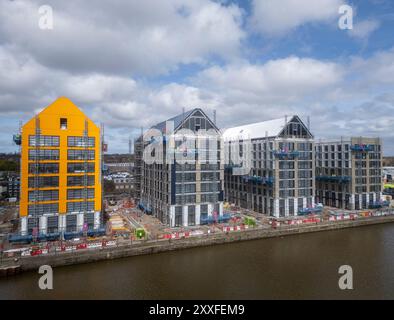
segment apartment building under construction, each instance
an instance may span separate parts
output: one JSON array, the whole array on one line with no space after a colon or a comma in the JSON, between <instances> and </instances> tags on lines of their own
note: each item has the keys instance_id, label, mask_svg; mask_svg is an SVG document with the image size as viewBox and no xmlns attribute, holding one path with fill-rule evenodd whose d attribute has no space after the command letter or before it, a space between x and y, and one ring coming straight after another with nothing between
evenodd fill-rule
<instances>
[{"instance_id":1,"label":"apartment building under construction","mask_svg":"<svg viewBox=\"0 0 394 320\"><path fill-rule=\"evenodd\" d=\"M220 163L221 151L219 130L211 119L201 109L195 108L154 126L135 141L136 170L135 183L136 193L140 208L148 214L152 214L165 224L172 227L196 225L213 221L223 221L223 167ZM208 139L195 137L208 130L214 133L213 137L214 143L213 148L210 148ZM156 159L154 163L147 162L147 156L155 154ZM161 147L156 143L162 141Z\"/></svg>"},{"instance_id":2,"label":"apartment building under construction","mask_svg":"<svg viewBox=\"0 0 394 320\"><path fill-rule=\"evenodd\" d=\"M228 153L229 160L225 167L225 200L247 209L277 217L293 216L315 211L314 204L315 188L314 139L309 129L298 116L293 116L231 128L224 131L223 136L226 154ZM250 169L247 173L235 174L236 169L241 164L233 163L231 159L241 154L244 158L246 151L250 156ZM251 143L248 149L246 142Z\"/></svg>"},{"instance_id":3,"label":"apartment building under construction","mask_svg":"<svg viewBox=\"0 0 394 320\"><path fill-rule=\"evenodd\" d=\"M327 141L320 141L316 143L316 200L323 203L324 205L353 210L372 208L377 207L381 201L382 193L382 145L381 138L353 137Z\"/></svg>"},{"instance_id":4,"label":"apartment building under construction","mask_svg":"<svg viewBox=\"0 0 394 320\"><path fill-rule=\"evenodd\" d=\"M102 224L101 217L102 194L101 185L101 144L100 129L75 105L68 98L59 98L21 127L21 134L14 139L21 147L21 198L20 203L21 235L56 235L85 231L98 230Z\"/></svg>"}]
</instances>

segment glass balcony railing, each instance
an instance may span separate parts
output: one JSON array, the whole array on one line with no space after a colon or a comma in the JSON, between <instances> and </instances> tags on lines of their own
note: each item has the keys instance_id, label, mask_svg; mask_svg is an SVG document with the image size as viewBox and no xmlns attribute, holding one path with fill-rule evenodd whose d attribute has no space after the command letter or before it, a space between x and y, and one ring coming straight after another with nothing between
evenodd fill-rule
<instances>
[{"instance_id":1,"label":"glass balcony railing","mask_svg":"<svg viewBox=\"0 0 394 320\"><path fill-rule=\"evenodd\" d=\"M351 177L349 176L316 176L316 179L317 181L332 182L347 183L351 181Z\"/></svg>"},{"instance_id":2,"label":"glass balcony railing","mask_svg":"<svg viewBox=\"0 0 394 320\"><path fill-rule=\"evenodd\" d=\"M279 158L280 159L292 159L296 158L300 155L299 151L293 150L275 150L273 153L275 157Z\"/></svg>"}]
</instances>

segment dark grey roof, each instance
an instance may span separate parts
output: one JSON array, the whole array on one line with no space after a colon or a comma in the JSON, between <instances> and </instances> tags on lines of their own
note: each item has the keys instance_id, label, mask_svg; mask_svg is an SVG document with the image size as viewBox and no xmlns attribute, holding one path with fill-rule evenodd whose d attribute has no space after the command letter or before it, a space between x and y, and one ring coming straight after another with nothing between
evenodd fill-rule
<instances>
[{"instance_id":1,"label":"dark grey roof","mask_svg":"<svg viewBox=\"0 0 394 320\"><path fill-rule=\"evenodd\" d=\"M167 121L173 121L174 123L174 129L176 129L183 121L185 119L189 116L196 110L199 110L196 108L183 113L168 119L164 121L159 123L152 127L153 128L157 129L163 132Z\"/></svg>"},{"instance_id":2,"label":"dark grey roof","mask_svg":"<svg viewBox=\"0 0 394 320\"><path fill-rule=\"evenodd\" d=\"M167 120L168 121L173 121L174 123L174 130L177 130L182 123L190 116L195 112L199 111L204 116L210 121L212 122L209 118L204 112L201 108L195 108L190 110L173 117L166 120L157 124L152 127L153 128L160 130L162 132L164 132ZM219 129L212 123L212 124L219 132Z\"/></svg>"}]
</instances>

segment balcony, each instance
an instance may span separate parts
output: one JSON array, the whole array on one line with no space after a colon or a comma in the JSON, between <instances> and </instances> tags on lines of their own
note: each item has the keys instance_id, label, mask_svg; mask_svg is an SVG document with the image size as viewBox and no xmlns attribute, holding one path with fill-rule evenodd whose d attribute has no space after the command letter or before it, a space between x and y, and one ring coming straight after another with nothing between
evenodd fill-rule
<instances>
[{"instance_id":1,"label":"balcony","mask_svg":"<svg viewBox=\"0 0 394 320\"><path fill-rule=\"evenodd\" d=\"M242 165L234 164L226 164L224 167L225 172L230 172L230 174L233 170L233 168L242 168Z\"/></svg>"},{"instance_id":2,"label":"balcony","mask_svg":"<svg viewBox=\"0 0 394 320\"><path fill-rule=\"evenodd\" d=\"M366 152L373 151L373 149L371 145L361 144L355 144L350 146L351 151L358 152Z\"/></svg>"},{"instance_id":3,"label":"balcony","mask_svg":"<svg viewBox=\"0 0 394 320\"><path fill-rule=\"evenodd\" d=\"M390 206L390 202L388 201L378 201L374 202L369 205L369 209L375 209L379 208L388 207Z\"/></svg>"},{"instance_id":4,"label":"balcony","mask_svg":"<svg viewBox=\"0 0 394 320\"><path fill-rule=\"evenodd\" d=\"M254 182L258 184L263 185L272 186L274 182L274 178L273 177L269 177L251 176L242 176L243 180L247 182Z\"/></svg>"},{"instance_id":5,"label":"balcony","mask_svg":"<svg viewBox=\"0 0 394 320\"><path fill-rule=\"evenodd\" d=\"M349 176L316 176L316 180L318 181L329 182L346 183L348 183L351 181L351 177Z\"/></svg>"},{"instance_id":6,"label":"balcony","mask_svg":"<svg viewBox=\"0 0 394 320\"><path fill-rule=\"evenodd\" d=\"M294 159L298 157L299 155L299 151L293 150L294 151L286 150L277 150L273 152L273 153L275 157L282 160L283 159Z\"/></svg>"},{"instance_id":7,"label":"balcony","mask_svg":"<svg viewBox=\"0 0 394 320\"><path fill-rule=\"evenodd\" d=\"M316 207L305 208L299 209L298 214L299 215L319 214L322 213L323 207L324 206L314 206Z\"/></svg>"}]
</instances>

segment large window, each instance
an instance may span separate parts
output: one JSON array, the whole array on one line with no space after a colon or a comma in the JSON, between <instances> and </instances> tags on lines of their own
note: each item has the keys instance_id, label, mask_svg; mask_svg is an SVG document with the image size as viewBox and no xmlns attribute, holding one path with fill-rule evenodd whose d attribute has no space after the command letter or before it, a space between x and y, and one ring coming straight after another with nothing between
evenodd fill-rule
<instances>
[{"instance_id":1,"label":"large window","mask_svg":"<svg viewBox=\"0 0 394 320\"><path fill-rule=\"evenodd\" d=\"M195 225L195 206L193 205L189 206L188 207L188 225L191 226Z\"/></svg>"},{"instance_id":2,"label":"large window","mask_svg":"<svg viewBox=\"0 0 394 320\"><path fill-rule=\"evenodd\" d=\"M82 199L85 197L84 190L85 189L68 189L67 192L67 200ZM94 189L92 188L88 188L87 191L86 197L89 199L93 199L94 197Z\"/></svg>"},{"instance_id":3,"label":"large window","mask_svg":"<svg viewBox=\"0 0 394 320\"><path fill-rule=\"evenodd\" d=\"M77 215L75 214L69 214L67 215L66 216L66 232L76 232L77 230Z\"/></svg>"},{"instance_id":4,"label":"large window","mask_svg":"<svg viewBox=\"0 0 394 320\"><path fill-rule=\"evenodd\" d=\"M220 179L220 175L219 172L202 172L201 175L201 180L204 181L213 181L218 180Z\"/></svg>"},{"instance_id":5,"label":"large window","mask_svg":"<svg viewBox=\"0 0 394 320\"><path fill-rule=\"evenodd\" d=\"M44 135L38 136L37 142L39 143L36 143L36 136L34 135L30 135L29 138L29 146L35 146L54 147L58 147L59 145L59 140L60 142L59 136L42 136Z\"/></svg>"},{"instance_id":6,"label":"large window","mask_svg":"<svg viewBox=\"0 0 394 320\"><path fill-rule=\"evenodd\" d=\"M29 191L28 196L30 202L35 201L55 201L59 200L59 191L57 190L35 190L33 191Z\"/></svg>"},{"instance_id":7,"label":"large window","mask_svg":"<svg viewBox=\"0 0 394 320\"><path fill-rule=\"evenodd\" d=\"M193 193L192 195L176 195L176 203L178 204L195 203L196 201L196 197Z\"/></svg>"},{"instance_id":8,"label":"large window","mask_svg":"<svg viewBox=\"0 0 394 320\"><path fill-rule=\"evenodd\" d=\"M54 233L58 232L58 216L49 216L47 219L47 229L48 233Z\"/></svg>"},{"instance_id":9,"label":"large window","mask_svg":"<svg viewBox=\"0 0 394 320\"><path fill-rule=\"evenodd\" d=\"M201 204L200 209L200 220L206 219L208 216L208 205L206 204Z\"/></svg>"},{"instance_id":10,"label":"large window","mask_svg":"<svg viewBox=\"0 0 394 320\"><path fill-rule=\"evenodd\" d=\"M175 207L175 220L174 222L175 226L180 226L182 225L183 215L183 210L182 206L179 206Z\"/></svg>"},{"instance_id":11,"label":"large window","mask_svg":"<svg viewBox=\"0 0 394 320\"><path fill-rule=\"evenodd\" d=\"M94 201L90 201L86 202L85 201L82 201L78 202L67 202L67 212L82 212L86 210L87 211L93 211L94 209Z\"/></svg>"},{"instance_id":12,"label":"large window","mask_svg":"<svg viewBox=\"0 0 394 320\"><path fill-rule=\"evenodd\" d=\"M43 163L37 164L33 163L29 163L29 173L38 174L48 174L59 173L59 164L57 163Z\"/></svg>"},{"instance_id":13,"label":"large window","mask_svg":"<svg viewBox=\"0 0 394 320\"><path fill-rule=\"evenodd\" d=\"M219 167L219 164L201 164L201 170L204 171L217 170L221 169Z\"/></svg>"},{"instance_id":14,"label":"large window","mask_svg":"<svg viewBox=\"0 0 394 320\"><path fill-rule=\"evenodd\" d=\"M92 213L88 213L84 214L84 223L87 223L88 227L88 229L93 229L94 227L94 213L90 212Z\"/></svg>"},{"instance_id":15,"label":"large window","mask_svg":"<svg viewBox=\"0 0 394 320\"><path fill-rule=\"evenodd\" d=\"M67 179L67 186L83 186L85 185L85 181L84 180L85 176L68 176ZM94 186L95 178L94 176L87 176L87 186Z\"/></svg>"},{"instance_id":16,"label":"large window","mask_svg":"<svg viewBox=\"0 0 394 320\"><path fill-rule=\"evenodd\" d=\"M41 215L51 213L58 213L59 209L58 207L58 203L55 203L51 204L32 204L28 205L28 215Z\"/></svg>"},{"instance_id":17,"label":"large window","mask_svg":"<svg viewBox=\"0 0 394 320\"><path fill-rule=\"evenodd\" d=\"M95 158L95 151L93 150L77 150L69 149L68 152L68 160L94 160Z\"/></svg>"},{"instance_id":18,"label":"large window","mask_svg":"<svg viewBox=\"0 0 394 320\"><path fill-rule=\"evenodd\" d=\"M95 170L95 163L87 163L87 171L85 168L85 163L69 163L67 166L68 173L85 173L86 170L88 174L89 173L93 173Z\"/></svg>"},{"instance_id":19,"label":"large window","mask_svg":"<svg viewBox=\"0 0 394 320\"><path fill-rule=\"evenodd\" d=\"M180 181L191 182L196 181L196 173L194 172L184 172L186 173L177 172L176 175L176 181Z\"/></svg>"},{"instance_id":20,"label":"large window","mask_svg":"<svg viewBox=\"0 0 394 320\"><path fill-rule=\"evenodd\" d=\"M196 185L194 184L177 184L176 187L176 192L177 194L186 193L195 193L196 191Z\"/></svg>"},{"instance_id":21,"label":"large window","mask_svg":"<svg viewBox=\"0 0 394 320\"><path fill-rule=\"evenodd\" d=\"M219 183L215 182L211 183L201 183L201 192L214 192L219 191Z\"/></svg>"},{"instance_id":22,"label":"large window","mask_svg":"<svg viewBox=\"0 0 394 320\"><path fill-rule=\"evenodd\" d=\"M68 139L68 147L95 147L95 137L86 137L69 136ZM86 138L86 143L85 141Z\"/></svg>"},{"instance_id":23,"label":"large window","mask_svg":"<svg viewBox=\"0 0 394 320\"><path fill-rule=\"evenodd\" d=\"M41 150L30 149L29 152L29 160L59 160L59 150L57 149L39 149Z\"/></svg>"},{"instance_id":24,"label":"large window","mask_svg":"<svg viewBox=\"0 0 394 320\"><path fill-rule=\"evenodd\" d=\"M51 176L47 177L43 176L38 176L40 177L29 177L28 182L28 186L29 188L33 188L37 187L39 188L54 187L58 187L59 185L59 177L57 176ZM37 186L34 184L37 183Z\"/></svg>"},{"instance_id":25,"label":"large window","mask_svg":"<svg viewBox=\"0 0 394 320\"><path fill-rule=\"evenodd\" d=\"M218 200L218 194L214 193L210 193L212 194L202 194L201 197L201 202L217 202Z\"/></svg>"}]
</instances>

